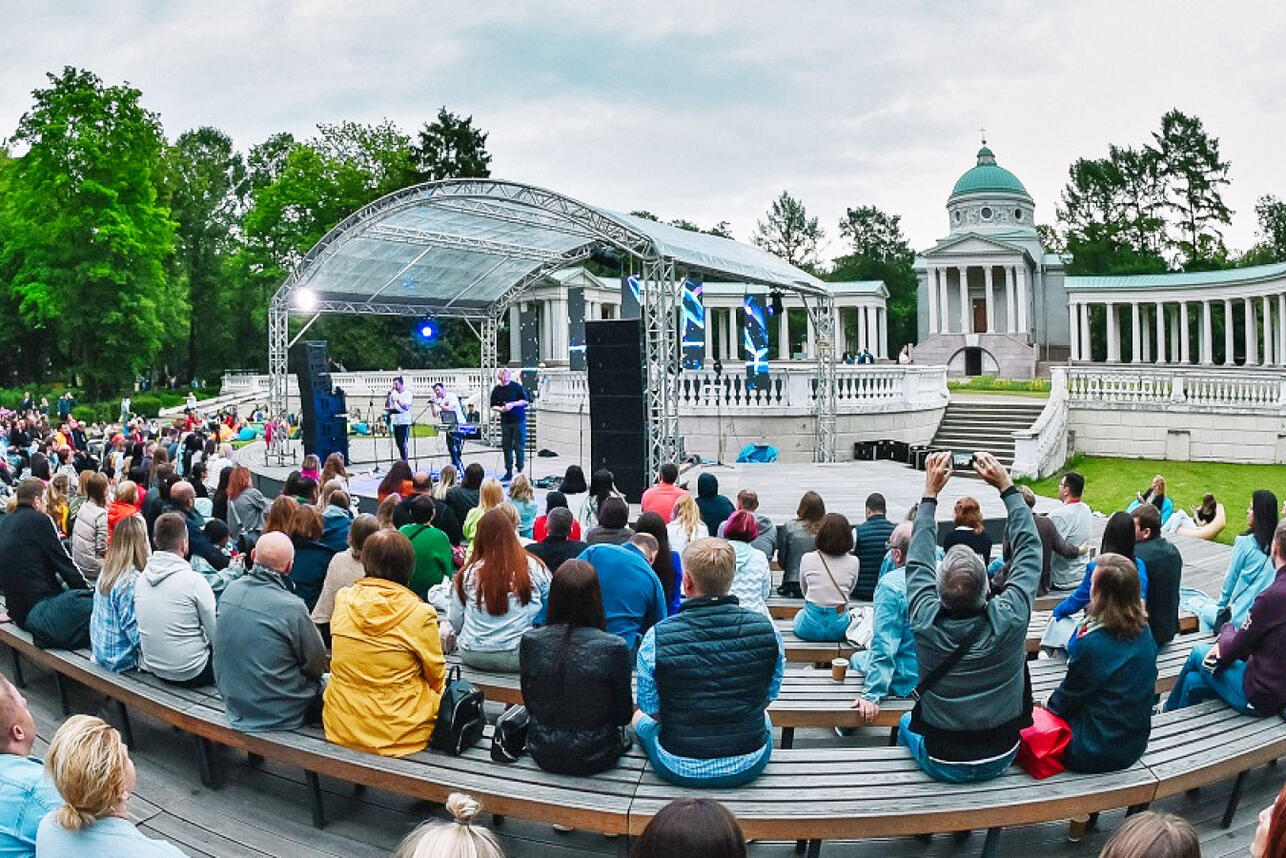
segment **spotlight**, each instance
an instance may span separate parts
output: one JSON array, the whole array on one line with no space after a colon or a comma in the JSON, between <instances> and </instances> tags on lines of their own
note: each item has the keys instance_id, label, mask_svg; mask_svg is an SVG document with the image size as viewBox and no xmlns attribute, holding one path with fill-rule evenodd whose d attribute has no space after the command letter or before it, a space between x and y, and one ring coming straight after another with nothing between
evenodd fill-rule
<instances>
[{"instance_id":1,"label":"spotlight","mask_svg":"<svg viewBox=\"0 0 1286 858\"><path fill-rule=\"evenodd\" d=\"M417 336L424 344L431 344L437 337L440 332L440 328L438 322L432 319L425 319L417 323L415 330Z\"/></svg>"},{"instance_id":2,"label":"spotlight","mask_svg":"<svg viewBox=\"0 0 1286 858\"><path fill-rule=\"evenodd\" d=\"M294 300L295 304L298 308L306 311L310 311L315 308L318 302L316 294L310 289L304 288L299 288L294 294Z\"/></svg>"},{"instance_id":3,"label":"spotlight","mask_svg":"<svg viewBox=\"0 0 1286 858\"><path fill-rule=\"evenodd\" d=\"M771 315L775 317L780 317L784 311L783 305L782 292L774 290L771 294Z\"/></svg>"}]
</instances>

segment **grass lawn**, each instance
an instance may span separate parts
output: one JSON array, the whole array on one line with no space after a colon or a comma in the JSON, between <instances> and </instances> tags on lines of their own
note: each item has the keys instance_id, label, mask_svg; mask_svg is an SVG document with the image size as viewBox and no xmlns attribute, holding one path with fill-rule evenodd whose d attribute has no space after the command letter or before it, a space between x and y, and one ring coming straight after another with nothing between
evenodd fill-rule
<instances>
[{"instance_id":1,"label":"grass lawn","mask_svg":"<svg viewBox=\"0 0 1286 858\"><path fill-rule=\"evenodd\" d=\"M1055 475L1039 481L1024 481L1039 495L1057 497L1057 487L1063 472L1073 469L1085 476L1086 488L1083 500L1095 510L1106 514L1123 509L1135 498L1135 493L1146 489L1154 475L1160 473L1166 478L1168 495L1177 508L1187 509L1200 503L1204 492L1213 492L1226 509L1227 524L1217 540L1229 544L1245 529L1245 515L1254 489L1267 488L1276 494L1280 503L1286 491L1286 465L1253 465L1137 459L1102 458L1077 456Z\"/></svg>"}]
</instances>

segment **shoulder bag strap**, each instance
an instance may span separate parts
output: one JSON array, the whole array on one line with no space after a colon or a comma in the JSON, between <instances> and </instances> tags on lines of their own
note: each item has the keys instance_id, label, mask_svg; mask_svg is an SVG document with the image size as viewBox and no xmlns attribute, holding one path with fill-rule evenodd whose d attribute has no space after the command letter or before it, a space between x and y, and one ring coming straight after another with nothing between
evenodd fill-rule
<instances>
[{"instance_id":1,"label":"shoulder bag strap","mask_svg":"<svg viewBox=\"0 0 1286 858\"><path fill-rule=\"evenodd\" d=\"M957 665L971 647L981 636L986 626L987 620L985 614L975 622L975 624L951 654L922 680L912 692L910 697L918 703L923 695L927 693Z\"/></svg>"},{"instance_id":2,"label":"shoulder bag strap","mask_svg":"<svg viewBox=\"0 0 1286 858\"><path fill-rule=\"evenodd\" d=\"M828 577L833 585L844 601L846 608L849 601L849 593L839 586L825 559L825 555L822 551L817 551L818 556Z\"/></svg>"}]
</instances>

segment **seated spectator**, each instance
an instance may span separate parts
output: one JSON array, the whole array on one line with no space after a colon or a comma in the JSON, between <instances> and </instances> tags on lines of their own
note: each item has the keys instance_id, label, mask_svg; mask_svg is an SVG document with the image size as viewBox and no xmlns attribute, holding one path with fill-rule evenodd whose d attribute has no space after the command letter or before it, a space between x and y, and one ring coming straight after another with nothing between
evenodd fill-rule
<instances>
[{"instance_id":1,"label":"seated spectator","mask_svg":"<svg viewBox=\"0 0 1286 858\"><path fill-rule=\"evenodd\" d=\"M465 467L460 484L450 487L446 493L445 501L452 506L458 520L463 524L467 517L470 510L478 505L480 498L480 488L486 473L482 466L476 463L471 463Z\"/></svg>"},{"instance_id":2,"label":"seated spectator","mask_svg":"<svg viewBox=\"0 0 1286 858\"><path fill-rule=\"evenodd\" d=\"M1072 738L1062 760L1069 770L1092 773L1115 771L1132 766L1142 755L1149 739L1157 673L1156 646L1149 629L1142 599L1140 577L1128 558L1116 553L1102 553L1095 559L1091 602L1069 645L1069 657L1066 675L1046 705L1050 711L1064 719L1072 728Z\"/></svg>"},{"instance_id":3,"label":"seated spectator","mask_svg":"<svg viewBox=\"0 0 1286 858\"><path fill-rule=\"evenodd\" d=\"M518 646L523 633L543 620L549 589L550 576L543 564L524 550L507 515L501 509L492 509L478 522L476 552L472 561L455 576L448 618L457 635L457 644L463 664L477 669L519 672Z\"/></svg>"},{"instance_id":4,"label":"seated spectator","mask_svg":"<svg viewBox=\"0 0 1286 858\"><path fill-rule=\"evenodd\" d=\"M195 509L195 494L192 484L180 480L170 488L170 502L166 510L181 514L188 530L188 549L191 554L200 557L215 570L223 570L228 566L230 558L210 542L206 537L203 530L205 521Z\"/></svg>"},{"instance_id":5,"label":"seated spectator","mask_svg":"<svg viewBox=\"0 0 1286 858\"><path fill-rule=\"evenodd\" d=\"M527 749L541 769L558 774L588 776L611 768L630 744L624 729L630 722L633 711L631 648L618 636L607 632L599 576L588 562L572 559L558 566L551 580L546 625L526 631L520 643L521 689L530 719Z\"/></svg>"},{"instance_id":6,"label":"seated spectator","mask_svg":"<svg viewBox=\"0 0 1286 858\"><path fill-rule=\"evenodd\" d=\"M528 539L533 539L534 521L538 510L532 486L526 475L519 473L510 483L508 493L509 502L518 512L520 517L519 536Z\"/></svg>"},{"instance_id":7,"label":"seated spectator","mask_svg":"<svg viewBox=\"0 0 1286 858\"><path fill-rule=\"evenodd\" d=\"M865 501L865 521L856 528L853 551L859 561L857 582L851 591L852 598L861 601L870 601L873 597L888 547L887 543L894 526L887 517L887 508L884 496L879 493L871 493Z\"/></svg>"},{"instance_id":8,"label":"seated spectator","mask_svg":"<svg viewBox=\"0 0 1286 858\"><path fill-rule=\"evenodd\" d=\"M34 720L24 697L7 678L0 676L0 757L0 854L7 856L34 856L38 826L45 815L58 809L63 803L62 797L46 777L43 762L31 755L37 736Z\"/></svg>"},{"instance_id":9,"label":"seated spectator","mask_svg":"<svg viewBox=\"0 0 1286 858\"><path fill-rule=\"evenodd\" d=\"M395 758L424 750L432 736L445 683L445 666L436 611L407 588L415 561L414 549L406 537L394 531L380 531L367 538L361 556L366 575L338 593L331 621L332 648L331 678L326 688L323 718L327 740L352 748Z\"/></svg>"},{"instance_id":10,"label":"seated spectator","mask_svg":"<svg viewBox=\"0 0 1286 858\"><path fill-rule=\"evenodd\" d=\"M358 514L350 528L348 548L334 556L328 566L322 590L310 617L319 627L325 640L329 641L329 622L333 612L335 595L339 590L352 584L365 574L361 559L362 548L367 538L379 530L379 524L375 516L368 514Z\"/></svg>"},{"instance_id":11,"label":"seated spectator","mask_svg":"<svg viewBox=\"0 0 1286 858\"><path fill-rule=\"evenodd\" d=\"M184 558L187 552L188 529L182 517L176 513L163 513L157 520L152 540L156 547L135 586L135 606L140 648L140 667L168 682L185 687L197 687L214 684L212 644L215 636L215 598L209 584Z\"/></svg>"},{"instance_id":12,"label":"seated spectator","mask_svg":"<svg viewBox=\"0 0 1286 858\"><path fill-rule=\"evenodd\" d=\"M423 600L430 588L450 578L454 571L452 547L446 534L433 525L437 507L429 495L416 495L411 498L410 512L412 521L398 530L411 541L414 552L414 564L408 587Z\"/></svg>"},{"instance_id":13,"label":"seated spectator","mask_svg":"<svg viewBox=\"0 0 1286 858\"><path fill-rule=\"evenodd\" d=\"M318 499L319 487L316 480L297 471L293 471L287 477L284 485L281 494L292 498L302 505L315 505Z\"/></svg>"},{"instance_id":14,"label":"seated spectator","mask_svg":"<svg viewBox=\"0 0 1286 858\"><path fill-rule=\"evenodd\" d=\"M628 526L629 509L625 499L612 494L600 506L596 519L598 523L589 530L585 541L590 545L604 544L621 545L628 542L635 532Z\"/></svg>"},{"instance_id":15,"label":"seated spectator","mask_svg":"<svg viewBox=\"0 0 1286 858\"><path fill-rule=\"evenodd\" d=\"M606 619L606 630L622 638L633 651L642 635L667 615L664 591L651 566L658 547L655 539L647 534L637 534L623 545L601 544L589 546L578 558L590 563L598 573Z\"/></svg>"},{"instance_id":16,"label":"seated spectator","mask_svg":"<svg viewBox=\"0 0 1286 858\"><path fill-rule=\"evenodd\" d=\"M759 535L752 541L751 546L763 552L765 556L771 560L776 551L777 529L769 517L758 513L759 502L757 493L751 490L744 489L738 492L736 500L736 511L746 511L755 515L759 530ZM716 535L723 539L727 524L727 520L720 525Z\"/></svg>"},{"instance_id":17,"label":"seated spectator","mask_svg":"<svg viewBox=\"0 0 1286 858\"><path fill-rule=\"evenodd\" d=\"M269 502L261 492L251 484L251 472L247 467L237 465L233 467L230 472L227 490L228 508L228 524L231 538L234 544L254 544L260 534L266 531L265 518L269 511Z\"/></svg>"},{"instance_id":18,"label":"seated spectator","mask_svg":"<svg viewBox=\"0 0 1286 858\"><path fill-rule=\"evenodd\" d=\"M1098 858L1201 858L1200 842L1192 825L1182 818L1170 814L1153 811L1144 811L1127 816L1100 853ZM1253 858L1276 858L1281 853L1273 852L1256 854L1252 844L1251 853Z\"/></svg>"},{"instance_id":19,"label":"seated spectator","mask_svg":"<svg viewBox=\"0 0 1286 858\"><path fill-rule=\"evenodd\" d=\"M261 536L253 551L253 565L244 575L229 584L218 606L215 649L219 654L214 675L231 726L246 732L295 729L307 724L320 724L322 677L327 667L325 644L301 602L289 590L288 579L295 552L288 536L277 532Z\"/></svg>"},{"instance_id":20,"label":"seated spectator","mask_svg":"<svg viewBox=\"0 0 1286 858\"><path fill-rule=\"evenodd\" d=\"M46 511L57 527L61 538L66 539L70 534L69 508L70 502L70 479L68 475L60 472L53 475L46 487Z\"/></svg>"},{"instance_id":21,"label":"seated spectator","mask_svg":"<svg viewBox=\"0 0 1286 858\"><path fill-rule=\"evenodd\" d=\"M681 798L669 802L650 820L636 844L632 858L679 858L683 856L699 856L703 858L744 858L748 855L745 835L734 816L722 805L712 799L698 798Z\"/></svg>"},{"instance_id":22,"label":"seated spectator","mask_svg":"<svg viewBox=\"0 0 1286 858\"><path fill-rule=\"evenodd\" d=\"M586 542L568 537L572 530L577 524L573 519L571 511L565 507L554 507L545 518L545 537L542 541L526 546L527 551L542 561L547 569L557 569L567 560L577 557L588 547Z\"/></svg>"},{"instance_id":23,"label":"seated spectator","mask_svg":"<svg viewBox=\"0 0 1286 858\"><path fill-rule=\"evenodd\" d=\"M751 542L758 536L758 527L754 514L744 511L733 512L726 522L725 537L732 546L736 556L736 566L731 591L742 607L768 615L767 600L772 592L772 576L767 557L760 551L752 547Z\"/></svg>"},{"instance_id":24,"label":"seated spectator","mask_svg":"<svg viewBox=\"0 0 1286 858\"><path fill-rule=\"evenodd\" d=\"M65 591L88 591L88 585L63 545L55 526L45 511L45 485L39 478L29 477L20 481L15 492L15 508L0 519L0 556L5 559L0 565L0 589L5 595L7 613L20 628L31 632L32 626L49 627L60 624L59 619L81 613L84 607L73 603L76 597L65 595Z\"/></svg>"},{"instance_id":25,"label":"seated spectator","mask_svg":"<svg viewBox=\"0 0 1286 858\"><path fill-rule=\"evenodd\" d=\"M1260 593L1272 583L1276 574L1271 555L1272 534L1278 523L1278 506L1274 492L1261 489L1254 492L1247 513L1247 530L1235 539L1227 572L1217 601L1201 591L1190 588L1181 589L1181 606L1198 616L1203 630L1217 630L1227 622L1238 628L1249 614L1253 603Z\"/></svg>"},{"instance_id":26,"label":"seated spectator","mask_svg":"<svg viewBox=\"0 0 1286 858\"><path fill-rule=\"evenodd\" d=\"M933 779L949 782L976 782L998 777L1017 756L1020 730L1032 722L1025 703L1026 634L1040 571L1040 544L1032 516L1003 466L988 452L975 455L976 474L999 491L1006 508L1014 557L1008 584L1002 593L988 601L987 573L977 552L963 545L952 547L936 570L934 560L937 497L951 477L951 452L938 452L927 458L924 495L913 529L908 560L908 603L921 680L920 697L915 709L901 718L898 736L921 768ZM926 687L925 680L958 650L963 650L957 664Z\"/></svg>"},{"instance_id":27,"label":"seated spectator","mask_svg":"<svg viewBox=\"0 0 1286 858\"><path fill-rule=\"evenodd\" d=\"M624 502L624 495L614 486L614 476L610 470L598 469L593 472L586 496L581 505L578 519L581 523L583 532L589 535L596 527L601 526L602 506L610 498L616 498ZM564 486L564 492L571 494ZM628 504L626 517L628 520Z\"/></svg>"},{"instance_id":28,"label":"seated spectator","mask_svg":"<svg viewBox=\"0 0 1286 858\"><path fill-rule=\"evenodd\" d=\"M122 672L136 668L138 659L139 637L135 611L135 591L137 579L146 567L151 554L150 545L142 515L133 515L118 523L115 537L109 547L103 570L95 584L90 626L91 653L95 662L111 671Z\"/></svg>"},{"instance_id":29,"label":"seated spectator","mask_svg":"<svg viewBox=\"0 0 1286 858\"><path fill-rule=\"evenodd\" d=\"M1286 786L1282 787L1274 804L1267 807L1259 814L1257 827L1250 848L1251 858L1279 858L1286 853ZM1199 852L1192 852L1193 855L1199 858Z\"/></svg>"},{"instance_id":30,"label":"seated spectator","mask_svg":"<svg viewBox=\"0 0 1286 858\"><path fill-rule=\"evenodd\" d=\"M470 509L463 521L463 534L466 545L471 549L475 537L478 523L485 513L505 503L504 488L500 481L492 477L488 477L482 481L479 491L479 501L474 507Z\"/></svg>"},{"instance_id":31,"label":"seated spectator","mask_svg":"<svg viewBox=\"0 0 1286 858\"><path fill-rule=\"evenodd\" d=\"M663 522L668 523L673 513L675 502L682 496L687 495L687 491L676 485L679 474L677 465L668 462L661 465L658 472L657 482L650 488L643 492L640 505L643 512L654 512L662 518Z\"/></svg>"},{"instance_id":32,"label":"seated spectator","mask_svg":"<svg viewBox=\"0 0 1286 858\"><path fill-rule=\"evenodd\" d=\"M533 524L533 540L538 543L544 542L548 532L547 528L549 514L558 508L566 508L570 511L566 497L561 491L549 491L546 496L546 514L536 518ZM571 540L579 541L581 537L580 525L575 519L573 514L571 529L566 537Z\"/></svg>"},{"instance_id":33,"label":"seated spectator","mask_svg":"<svg viewBox=\"0 0 1286 858\"><path fill-rule=\"evenodd\" d=\"M693 497L685 493L675 504L667 529L671 549L681 554L687 544L705 535L705 526L700 517L700 512Z\"/></svg>"},{"instance_id":34,"label":"seated spectator","mask_svg":"<svg viewBox=\"0 0 1286 858\"><path fill-rule=\"evenodd\" d=\"M772 748L772 725L766 709L779 692L784 666L784 646L770 618L739 606L730 592L736 563L735 553L727 541L704 537L687 546L683 556L685 600L679 613L660 622L645 634L637 655L637 710L633 719L635 732L656 773L665 780L683 787L733 788L751 782L767 766Z\"/></svg>"},{"instance_id":35,"label":"seated spectator","mask_svg":"<svg viewBox=\"0 0 1286 858\"><path fill-rule=\"evenodd\" d=\"M906 562L913 528L911 522L903 522L896 526L889 539L892 568L881 577L874 593L873 637L867 650L855 653L849 661L853 669L865 675L863 694L852 705L860 711L865 724L874 724L880 712L880 704L889 696L908 697L917 685L918 675L915 642L909 619L907 595Z\"/></svg>"},{"instance_id":36,"label":"seated spectator","mask_svg":"<svg viewBox=\"0 0 1286 858\"><path fill-rule=\"evenodd\" d=\"M319 481L321 476L320 472L321 464L320 460L315 454L307 454L301 462L300 472L302 476L310 478L315 481Z\"/></svg>"},{"instance_id":37,"label":"seated spectator","mask_svg":"<svg viewBox=\"0 0 1286 858\"><path fill-rule=\"evenodd\" d=\"M75 518L72 530L72 557L78 568L91 583L97 578L102 568L107 549L108 526L107 521L107 502L108 480L104 474L86 471L89 476L86 481L86 495Z\"/></svg>"},{"instance_id":38,"label":"seated spectator","mask_svg":"<svg viewBox=\"0 0 1286 858\"><path fill-rule=\"evenodd\" d=\"M635 534L647 534L653 537L657 544L657 549L651 564L654 573L661 582L666 601L667 616L676 613L682 598L681 591L681 557L670 548L668 527L659 514L645 512L640 515L634 526Z\"/></svg>"},{"instance_id":39,"label":"seated spectator","mask_svg":"<svg viewBox=\"0 0 1286 858\"><path fill-rule=\"evenodd\" d=\"M1177 508L1165 522L1162 528L1162 533L1182 532L1186 535L1195 535L1216 523L1223 510L1222 504L1218 503L1213 493L1205 493L1200 507L1193 507L1188 511ZM1214 538L1211 536L1201 536L1197 538Z\"/></svg>"},{"instance_id":40,"label":"seated spectator","mask_svg":"<svg viewBox=\"0 0 1286 858\"><path fill-rule=\"evenodd\" d=\"M1051 564L1055 552L1065 559L1079 558L1083 552L1080 546L1070 544L1063 539L1053 521L1045 514L1035 514L1036 495L1028 486L1020 486L1019 491L1029 508L1033 510L1034 519L1042 546L1042 572L1038 595L1042 596L1048 593L1051 587ZM1012 549L1007 529L1002 542L1002 567L993 574L991 584L992 593L997 593L1003 588L1008 575L1008 569L1012 559Z\"/></svg>"},{"instance_id":41,"label":"seated spectator","mask_svg":"<svg viewBox=\"0 0 1286 858\"><path fill-rule=\"evenodd\" d=\"M804 641L837 642L845 640L850 617L847 610L849 594L856 584L859 574L859 559L851 554L853 546L853 532L847 519L842 515L831 513L824 516L816 536L815 550L805 554L800 563L800 583L806 605L794 616L793 627L796 635Z\"/></svg>"},{"instance_id":42,"label":"seated spectator","mask_svg":"<svg viewBox=\"0 0 1286 858\"><path fill-rule=\"evenodd\" d=\"M504 858L504 852L493 834L479 825L475 824L474 819L481 809L481 804L470 796L460 793L453 793L448 796L445 806L454 821L447 823L433 821L422 824L409 834L398 847L392 858L443 858L447 856L465 858Z\"/></svg>"},{"instance_id":43,"label":"seated spectator","mask_svg":"<svg viewBox=\"0 0 1286 858\"><path fill-rule=\"evenodd\" d=\"M783 571L782 584L778 589L779 594L786 597L802 598L800 579L800 563L803 555L815 549L815 538L826 511L823 499L816 492L808 491L801 498L795 518L782 524L778 547L778 561Z\"/></svg>"},{"instance_id":44,"label":"seated spectator","mask_svg":"<svg viewBox=\"0 0 1286 858\"><path fill-rule=\"evenodd\" d=\"M128 800L136 785L136 772L126 747L115 729L99 718L87 715L72 715L56 730L47 754L46 770L63 803L40 822L36 838L36 854L43 858L181 858L186 854L168 842L147 838L128 820Z\"/></svg>"},{"instance_id":45,"label":"seated spectator","mask_svg":"<svg viewBox=\"0 0 1286 858\"><path fill-rule=\"evenodd\" d=\"M143 500L141 507L149 532L154 532L155 519L163 512L170 499L169 494L171 486L181 479L175 472L173 466L161 458L164 454L164 449L158 449L149 480L149 487Z\"/></svg>"},{"instance_id":46,"label":"seated spectator","mask_svg":"<svg viewBox=\"0 0 1286 858\"><path fill-rule=\"evenodd\" d=\"M240 576L244 570L240 556L233 563L229 535L229 528L223 521L216 519L208 519L202 529L202 533L209 542L222 553L230 558L229 565L222 570L216 570L198 554L191 554L190 561L193 569L205 577L216 597L217 602L228 583Z\"/></svg>"},{"instance_id":47,"label":"seated spectator","mask_svg":"<svg viewBox=\"0 0 1286 858\"><path fill-rule=\"evenodd\" d=\"M135 515L141 515L138 503L138 485L128 479L117 484L113 500L109 504L107 517L108 535L109 543L119 522L125 518Z\"/></svg>"},{"instance_id":48,"label":"seated spectator","mask_svg":"<svg viewBox=\"0 0 1286 858\"><path fill-rule=\"evenodd\" d=\"M377 488L377 500L382 502L385 498L395 495L401 498L411 494L413 474L409 464L405 460L396 459L392 464Z\"/></svg>"},{"instance_id":49,"label":"seated spectator","mask_svg":"<svg viewBox=\"0 0 1286 858\"><path fill-rule=\"evenodd\" d=\"M1050 513L1048 517L1065 544L1080 546L1091 537L1093 515L1088 505L1081 500L1085 484L1084 476L1075 471L1068 471L1061 479L1058 488L1058 496L1062 505ZM1069 557L1058 552L1050 560L1050 589L1072 590L1076 588L1084 577L1085 559L1080 555Z\"/></svg>"},{"instance_id":50,"label":"seated spectator","mask_svg":"<svg viewBox=\"0 0 1286 858\"><path fill-rule=\"evenodd\" d=\"M1241 626L1226 623L1221 627L1215 645L1198 644L1194 647L1164 707L1169 711L1218 697L1243 714L1268 717L1281 713L1286 705L1286 574L1286 521L1276 526L1271 543L1271 563L1277 571L1274 579L1257 597Z\"/></svg>"},{"instance_id":51,"label":"seated spectator","mask_svg":"<svg viewBox=\"0 0 1286 858\"><path fill-rule=\"evenodd\" d=\"M351 507L351 500L347 492L337 487L327 495L326 503L321 506L323 529L319 542L336 552L344 551L348 541L348 532L354 517Z\"/></svg>"},{"instance_id":52,"label":"seated spectator","mask_svg":"<svg viewBox=\"0 0 1286 858\"><path fill-rule=\"evenodd\" d=\"M1139 565L1147 569L1148 588L1145 594L1148 623L1158 649L1167 644L1178 634L1179 621L1178 617L1183 560L1178 548L1161 536L1160 514L1152 504L1144 504L1135 509L1131 514L1135 531L1135 556Z\"/></svg>"},{"instance_id":53,"label":"seated spectator","mask_svg":"<svg viewBox=\"0 0 1286 858\"><path fill-rule=\"evenodd\" d=\"M379 502L376 513L376 517L381 529L397 530L397 525L395 520L397 511L403 499L396 495L391 495Z\"/></svg>"},{"instance_id":54,"label":"seated spectator","mask_svg":"<svg viewBox=\"0 0 1286 858\"><path fill-rule=\"evenodd\" d=\"M1073 617L1089 605L1091 600L1092 582L1096 561L1089 561L1086 566L1086 572L1079 587L1053 609L1050 628L1041 642L1043 646L1064 648L1076 630L1077 624ZM1148 595L1148 570L1145 563L1135 557L1135 531L1134 520L1130 514L1118 511L1109 518L1105 526L1100 546L1100 553L1111 553L1123 556L1133 564L1140 579L1143 599Z\"/></svg>"},{"instance_id":55,"label":"seated spectator","mask_svg":"<svg viewBox=\"0 0 1286 858\"><path fill-rule=\"evenodd\" d=\"M697 503L703 523L707 526L707 536L715 536L720 525L733 514L734 509L730 500L718 492L719 487L717 477L712 473L702 473L697 480Z\"/></svg>"},{"instance_id":56,"label":"seated spectator","mask_svg":"<svg viewBox=\"0 0 1286 858\"><path fill-rule=\"evenodd\" d=\"M321 513L312 504L298 504L288 534L294 547L293 563L289 576L293 591L303 601L309 612L315 606L320 594L330 562L337 552L322 543L323 523Z\"/></svg>"},{"instance_id":57,"label":"seated spectator","mask_svg":"<svg viewBox=\"0 0 1286 858\"><path fill-rule=\"evenodd\" d=\"M956 502L954 510L954 529L947 534L943 542L944 551L949 550L952 546L961 544L971 548L977 553L985 565L990 563L990 554L994 543L986 533L980 507L978 501L971 497L964 497Z\"/></svg>"},{"instance_id":58,"label":"seated spectator","mask_svg":"<svg viewBox=\"0 0 1286 858\"><path fill-rule=\"evenodd\" d=\"M1152 480L1148 489L1144 492L1136 493L1136 499L1126 508L1126 512L1133 512L1140 504L1151 504L1159 511L1163 524L1169 520L1174 510L1173 503L1166 495L1166 482L1163 476L1158 473Z\"/></svg>"}]
</instances>

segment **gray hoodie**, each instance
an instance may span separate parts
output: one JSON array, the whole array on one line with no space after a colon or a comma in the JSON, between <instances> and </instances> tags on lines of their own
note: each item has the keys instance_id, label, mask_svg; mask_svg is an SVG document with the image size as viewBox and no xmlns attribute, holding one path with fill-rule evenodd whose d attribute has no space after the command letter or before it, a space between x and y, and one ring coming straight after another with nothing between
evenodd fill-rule
<instances>
[{"instance_id":1,"label":"gray hoodie","mask_svg":"<svg viewBox=\"0 0 1286 858\"><path fill-rule=\"evenodd\" d=\"M179 682L191 679L201 673L209 660L216 627L215 597L209 584L182 556L166 551L158 551L152 554L135 586L135 605L140 647L140 667L163 679Z\"/></svg>"}]
</instances>

